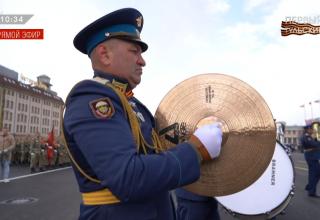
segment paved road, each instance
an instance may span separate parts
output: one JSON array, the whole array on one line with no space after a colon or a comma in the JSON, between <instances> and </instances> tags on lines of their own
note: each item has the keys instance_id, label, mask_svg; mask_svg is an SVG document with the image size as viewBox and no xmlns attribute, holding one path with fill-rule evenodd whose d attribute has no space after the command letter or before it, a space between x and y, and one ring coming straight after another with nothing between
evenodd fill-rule
<instances>
[{"instance_id":1,"label":"paved road","mask_svg":"<svg viewBox=\"0 0 320 220\"><path fill-rule=\"evenodd\" d=\"M70 167L63 168L46 172L29 175L29 169L26 167L18 167L12 166L11 179L10 183L0 183L0 219L3 220L71 220L78 218L80 198L74 175ZM276 219L283 220L316 220L320 219L320 199L309 198L304 190L307 178L307 167L302 153L294 153L292 157L294 161L295 171L295 195L285 211L285 215L278 215ZM230 220L235 219L220 206L219 208L222 220ZM318 192L320 193L319 185Z\"/></svg>"},{"instance_id":2,"label":"paved road","mask_svg":"<svg viewBox=\"0 0 320 220\"><path fill-rule=\"evenodd\" d=\"M0 219L3 220L72 220L77 218L79 211L80 197L79 197L77 185L71 167L36 174L29 176L21 176L16 179L11 180L10 183L0 183L0 210ZM29 169L25 168L18 168L13 167L13 173L28 174ZM8 204L4 202L9 202L13 202Z\"/></svg>"}]
</instances>

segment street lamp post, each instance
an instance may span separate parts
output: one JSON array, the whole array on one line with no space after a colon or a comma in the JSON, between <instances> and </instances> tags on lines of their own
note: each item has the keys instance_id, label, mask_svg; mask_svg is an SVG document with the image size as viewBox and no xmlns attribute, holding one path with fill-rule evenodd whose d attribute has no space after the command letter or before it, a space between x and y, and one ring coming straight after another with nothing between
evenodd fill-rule
<instances>
[{"instance_id":1,"label":"street lamp post","mask_svg":"<svg viewBox=\"0 0 320 220\"><path fill-rule=\"evenodd\" d=\"M309 102L310 107L311 111L311 119L313 120L314 119L313 116L313 111L312 102Z\"/></svg>"},{"instance_id":2,"label":"street lamp post","mask_svg":"<svg viewBox=\"0 0 320 220\"><path fill-rule=\"evenodd\" d=\"M307 119L306 116L306 111L305 104L299 106L304 109L304 119L306 120Z\"/></svg>"},{"instance_id":3,"label":"street lamp post","mask_svg":"<svg viewBox=\"0 0 320 220\"><path fill-rule=\"evenodd\" d=\"M319 104L320 106L320 99L316 100L314 102Z\"/></svg>"}]
</instances>

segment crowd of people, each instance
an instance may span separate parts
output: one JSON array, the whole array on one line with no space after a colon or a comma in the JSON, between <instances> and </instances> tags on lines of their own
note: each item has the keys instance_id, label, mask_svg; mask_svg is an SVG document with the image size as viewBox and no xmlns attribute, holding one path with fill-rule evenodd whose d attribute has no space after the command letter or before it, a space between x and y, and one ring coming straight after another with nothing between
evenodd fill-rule
<instances>
[{"instance_id":1,"label":"crowd of people","mask_svg":"<svg viewBox=\"0 0 320 220\"><path fill-rule=\"evenodd\" d=\"M44 171L48 169L51 169L70 164L70 160L65 147L64 147L63 143L60 138L52 144L48 142L48 138L44 136L41 136L39 132L32 135L15 135L11 134L6 128L0 130L0 150L1 172L0 181L9 182L10 169L10 165L19 166L30 167L30 171L31 173Z\"/></svg>"}]
</instances>

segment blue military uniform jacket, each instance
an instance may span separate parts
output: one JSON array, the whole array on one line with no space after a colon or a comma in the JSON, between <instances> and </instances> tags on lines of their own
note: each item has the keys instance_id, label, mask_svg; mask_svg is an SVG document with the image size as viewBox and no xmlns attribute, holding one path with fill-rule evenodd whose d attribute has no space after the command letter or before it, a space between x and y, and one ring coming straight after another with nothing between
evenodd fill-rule
<instances>
[{"instance_id":1,"label":"blue military uniform jacket","mask_svg":"<svg viewBox=\"0 0 320 220\"><path fill-rule=\"evenodd\" d=\"M308 133L304 133L300 140L303 148L305 151L305 155L306 159L315 160L319 160L320 158L320 142L313 139Z\"/></svg>"},{"instance_id":2,"label":"blue military uniform jacket","mask_svg":"<svg viewBox=\"0 0 320 220\"><path fill-rule=\"evenodd\" d=\"M84 172L91 177L98 179L100 183L93 182L80 173L78 168L74 168L80 192L85 193L97 191L107 188L121 201L117 203L104 205L87 205L81 204L79 219L93 220L106 219L115 219L120 220L125 219L140 220L147 219L170 220L176 218L169 194L169 190L194 182L199 178L200 170L197 154L191 145L187 142L182 143L171 149L160 154L149 148L147 155L137 151L137 147L124 110L118 95L111 89L93 80L84 80L76 85L71 91L66 101L66 107L64 117L64 133L71 155ZM153 117L146 107L134 97L128 97L128 100L139 120L140 126L144 139L152 145L151 132L155 122ZM107 74L95 71L95 75L115 82L126 83ZM105 111L97 111L102 101Z\"/></svg>"}]
</instances>

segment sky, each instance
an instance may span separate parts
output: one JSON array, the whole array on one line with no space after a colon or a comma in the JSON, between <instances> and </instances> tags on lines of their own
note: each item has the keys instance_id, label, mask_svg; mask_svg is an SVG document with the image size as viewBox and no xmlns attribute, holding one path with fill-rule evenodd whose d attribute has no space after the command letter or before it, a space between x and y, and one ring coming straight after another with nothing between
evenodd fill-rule
<instances>
[{"instance_id":1,"label":"sky","mask_svg":"<svg viewBox=\"0 0 320 220\"><path fill-rule=\"evenodd\" d=\"M319 53L320 49L320 35L297 35L281 36L281 22L290 19L303 19L314 25L320 25L320 1L314 0L240 0L236 1L226 0L160 0L57 0L53 1L31 0L26 1L10 0L0 0L0 14L33 14L32 18L24 25L0 25L0 29L19 28L35 28L44 29L44 40L0 40L0 64L36 81L38 75L46 74L51 78L52 89L65 99L72 86L81 80L91 78L93 74L89 58L75 49L73 45L73 38L82 28L105 14L123 7L135 7L144 15L144 25L141 35L142 40L148 44L149 48L143 55L147 64L144 69L141 84L134 90L135 96L147 105L154 114L163 97L175 86L183 80L202 73L222 73L238 78L251 86L263 97L277 121L284 121L289 125L305 125L304 119L320 117L320 103L313 102L320 99Z\"/></svg>"}]
</instances>

